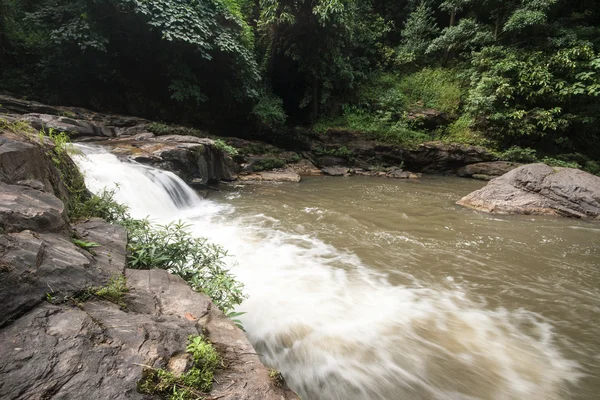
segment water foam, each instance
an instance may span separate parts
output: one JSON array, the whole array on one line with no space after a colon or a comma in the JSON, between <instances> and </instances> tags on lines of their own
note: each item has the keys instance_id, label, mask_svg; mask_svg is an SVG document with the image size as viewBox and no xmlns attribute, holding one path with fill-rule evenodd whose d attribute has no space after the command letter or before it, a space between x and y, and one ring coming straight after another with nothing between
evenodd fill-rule
<instances>
[{"instance_id":1,"label":"water foam","mask_svg":"<svg viewBox=\"0 0 600 400\"><path fill-rule=\"evenodd\" d=\"M451 290L428 286L414 278L403 286L392 286L384 275L369 268L353 253L341 251L308 234L295 234L281 230L277 220L261 214L238 216L232 207L201 199L175 175L136 164L120 162L114 155L91 148L85 148L88 157L78 157L77 163L85 171L88 187L95 191L118 184L116 199L129 205L135 216L150 216L159 223L181 218L190 223L193 232L225 246L236 259L231 261L232 270L244 284L249 298L238 309L247 313L242 318L249 337L266 364L283 372L289 384L305 398L313 400L471 398L507 399L557 399L565 396L565 384L578 378L577 366L561 356L554 343L552 325L540 316L525 310L491 310L470 298L458 285Z\"/></svg>"}]
</instances>

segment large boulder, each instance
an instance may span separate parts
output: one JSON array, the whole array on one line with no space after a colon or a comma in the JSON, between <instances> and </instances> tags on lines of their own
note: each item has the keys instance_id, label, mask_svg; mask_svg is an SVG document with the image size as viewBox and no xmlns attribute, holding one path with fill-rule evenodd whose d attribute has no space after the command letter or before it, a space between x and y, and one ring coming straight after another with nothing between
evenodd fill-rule
<instances>
[{"instance_id":1,"label":"large boulder","mask_svg":"<svg viewBox=\"0 0 600 400\"><path fill-rule=\"evenodd\" d=\"M468 177L483 180L489 180L502 175L510 171L523 165L524 164L506 161L494 161L490 162L486 162L470 164L458 169L456 174L461 177Z\"/></svg>"},{"instance_id":2,"label":"large boulder","mask_svg":"<svg viewBox=\"0 0 600 400\"><path fill-rule=\"evenodd\" d=\"M24 185L10 185L0 182L0 228L4 233L15 232L19 232L25 230L33 230L39 232L58 231L64 228L66 224L66 216L64 203L52 194ZM40 181L24 181L30 185L35 185L36 182L43 187Z\"/></svg>"},{"instance_id":3,"label":"large boulder","mask_svg":"<svg viewBox=\"0 0 600 400\"><path fill-rule=\"evenodd\" d=\"M183 280L162 270L126 270L129 293L123 297L128 309L106 301L97 300L74 304L65 303L53 304L44 302L0 331L0 399L18 399L150 399L154 397L138 393L136 387L144 368L175 368L184 355L189 335L207 335L224 361L224 367L215 374L215 382L208 398L231 400L297 400L296 395L285 387L278 387L271 381L268 370L261 364L257 354L242 332L210 302L206 296L191 290Z\"/></svg>"},{"instance_id":4,"label":"large boulder","mask_svg":"<svg viewBox=\"0 0 600 400\"><path fill-rule=\"evenodd\" d=\"M56 297L65 298L89 287L103 285L113 276L121 274L124 270L126 233L122 227L108 224L104 220L79 227L94 241L100 245L96 251L100 253L100 257L93 257L91 253L76 246L67 234L44 233L40 234L29 230L0 236L0 302L3 306L0 310L0 326L6 322L38 305L48 297Z\"/></svg>"},{"instance_id":5,"label":"large boulder","mask_svg":"<svg viewBox=\"0 0 600 400\"><path fill-rule=\"evenodd\" d=\"M118 156L126 157L141 163L173 172L194 188L203 188L210 184L214 184L220 181L230 181L235 179L235 166L232 158L219 148L212 139L178 135L157 136L146 134L125 139L104 141L97 144L110 148L112 153Z\"/></svg>"},{"instance_id":6,"label":"large boulder","mask_svg":"<svg viewBox=\"0 0 600 400\"><path fill-rule=\"evenodd\" d=\"M513 170L489 182L487 186L470 194L459 200L457 204L477 210L493 213L504 213L550 215L578 218L600 218L600 178L580 170L568 168L554 168L540 163L526 165Z\"/></svg>"},{"instance_id":7,"label":"large boulder","mask_svg":"<svg viewBox=\"0 0 600 400\"><path fill-rule=\"evenodd\" d=\"M64 201L69 198L69 192L61 177L60 173L54 164L45 154L45 150L37 138L37 142L28 137L21 137L11 132L0 132L0 181L11 184L15 184L22 181L38 180L42 183L46 192L53 193L58 197Z\"/></svg>"}]
</instances>

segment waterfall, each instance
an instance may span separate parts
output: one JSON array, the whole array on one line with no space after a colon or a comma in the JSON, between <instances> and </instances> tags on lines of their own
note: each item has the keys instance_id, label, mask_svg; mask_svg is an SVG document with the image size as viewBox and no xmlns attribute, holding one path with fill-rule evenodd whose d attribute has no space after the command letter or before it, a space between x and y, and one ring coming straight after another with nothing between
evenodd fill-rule
<instances>
[{"instance_id":1,"label":"waterfall","mask_svg":"<svg viewBox=\"0 0 600 400\"><path fill-rule=\"evenodd\" d=\"M291 387L305 399L317 400L430 399L520 399L559 399L565 396L565 386L578 379L578 366L562 356L553 343L552 326L536 314L522 310L487 309L485 305L468 298L462 288L445 289L430 287L414 278L409 286L391 285L385 276L366 265L352 252L339 250L309 234L299 234L277 229L277 224L258 212L253 216L238 216L232 206L201 199L183 181L173 174L131 162L123 162L113 155L96 147L79 146L85 155L76 157L89 189L115 188L117 200L128 205L133 216L146 217L158 222L181 219L189 223L194 234L223 245L231 254L229 261L232 270L243 283L249 297L238 309L247 313L241 317L249 338L266 364L281 371ZM459 372L462 380L452 379Z\"/></svg>"}]
</instances>

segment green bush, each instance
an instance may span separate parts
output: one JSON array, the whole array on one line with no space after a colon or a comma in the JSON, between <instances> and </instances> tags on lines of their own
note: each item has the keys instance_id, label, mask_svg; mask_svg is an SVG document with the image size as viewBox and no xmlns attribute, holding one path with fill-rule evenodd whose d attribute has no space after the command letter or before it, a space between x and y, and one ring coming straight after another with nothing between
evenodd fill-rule
<instances>
[{"instance_id":1,"label":"green bush","mask_svg":"<svg viewBox=\"0 0 600 400\"><path fill-rule=\"evenodd\" d=\"M256 118L258 122L270 128L274 128L282 126L285 123L287 116L283 108L283 102L281 98L271 94L263 94L259 99L258 103L254 107L251 114Z\"/></svg>"},{"instance_id":2,"label":"green bush","mask_svg":"<svg viewBox=\"0 0 600 400\"><path fill-rule=\"evenodd\" d=\"M263 171L267 171L271 170L285 167L286 163L284 160L277 158L265 158L260 160L255 164L253 166L253 170L257 172Z\"/></svg>"},{"instance_id":3,"label":"green bush","mask_svg":"<svg viewBox=\"0 0 600 400\"><path fill-rule=\"evenodd\" d=\"M80 218L100 217L110 222L122 224L128 231L128 267L136 269L161 268L181 277L188 283L193 290L203 293L210 297L216 306L229 315L235 306L244 301L243 286L227 269L224 260L228 253L220 246L208 243L207 239L193 237L184 223L180 222L163 225L152 225L147 219L141 220L130 218L127 207L114 200L114 190L104 190L81 204L77 210Z\"/></svg>"},{"instance_id":4,"label":"green bush","mask_svg":"<svg viewBox=\"0 0 600 400\"><path fill-rule=\"evenodd\" d=\"M538 161L537 153L534 149L528 148L522 148L518 146L513 146L500 154L500 158L507 161L529 163Z\"/></svg>"},{"instance_id":5,"label":"green bush","mask_svg":"<svg viewBox=\"0 0 600 400\"><path fill-rule=\"evenodd\" d=\"M224 140L220 139L213 139L215 147L220 150L232 156L236 155L238 154L238 150L234 147L226 143Z\"/></svg>"},{"instance_id":6,"label":"green bush","mask_svg":"<svg viewBox=\"0 0 600 400\"><path fill-rule=\"evenodd\" d=\"M151 225L148 220L128 220L124 224L128 230L129 239L128 244L128 268L143 269L157 268L164 269L183 278L194 290L205 294L211 298L215 305L227 314L231 312L235 306L241 303L244 299L242 291L243 286L227 269L223 260L228 254L222 247L208 242L206 238L196 238L191 235L186 224L180 222L163 225Z\"/></svg>"}]
</instances>

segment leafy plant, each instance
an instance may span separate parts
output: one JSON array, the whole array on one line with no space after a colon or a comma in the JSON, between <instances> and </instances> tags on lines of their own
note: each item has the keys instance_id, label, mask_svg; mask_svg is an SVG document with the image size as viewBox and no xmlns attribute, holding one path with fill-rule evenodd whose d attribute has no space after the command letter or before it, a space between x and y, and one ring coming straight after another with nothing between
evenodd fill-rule
<instances>
[{"instance_id":1,"label":"leafy plant","mask_svg":"<svg viewBox=\"0 0 600 400\"><path fill-rule=\"evenodd\" d=\"M100 246L98 243L94 242L90 242L82 240L76 238L72 238L72 242L79 247L83 249L88 250L92 249L92 248Z\"/></svg>"},{"instance_id":2,"label":"leafy plant","mask_svg":"<svg viewBox=\"0 0 600 400\"><path fill-rule=\"evenodd\" d=\"M129 233L128 250L128 267L138 269L161 268L181 277L196 291L206 294L226 314L243 301L244 297L242 291L243 285L227 270L223 260L228 254L221 246L209 243L206 239L193 237L188 230L188 226L180 221L163 225L151 225L148 220L130 220L125 223Z\"/></svg>"},{"instance_id":3,"label":"leafy plant","mask_svg":"<svg viewBox=\"0 0 600 400\"><path fill-rule=\"evenodd\" d=\"M258 103L254 107L251 114L258 120L258 122L272 129L281 126L285 123L287 116L283 108L283 103L282 99L272 94L263 94L259 99Z\"/></svg>"},{"instance_id":4,"label":"leafy plant","mask_svg":"<svg viewBox=\"0 0 600 400\"><path fill-rule=\"evenodd\" d=\"M220 139L213 139L214 144L216 148L224 152L225 153L233 156L238 154L238 150L234 147L226 143L224 140Z\"/></svg>"},{"instance_id":5,"label":"leafy plant","mask_svg":"<svg viewBox=\"0 0 600 400\"><path fill-rule=\"evenodd\" d=\"M176 376L171 372L161 369L157 369L146 367L137 386L139 392L145 394L156 395L173 400L183 399L186 400L194 400L202 397L202 395L210 391L214 380L214 374L221 364L221 360L219 355L212 344L200 336L190 336L188 339L187 353L191 354L193 361L192 367L186 372L180 376Z\"/></svg>"}]
</instances>

